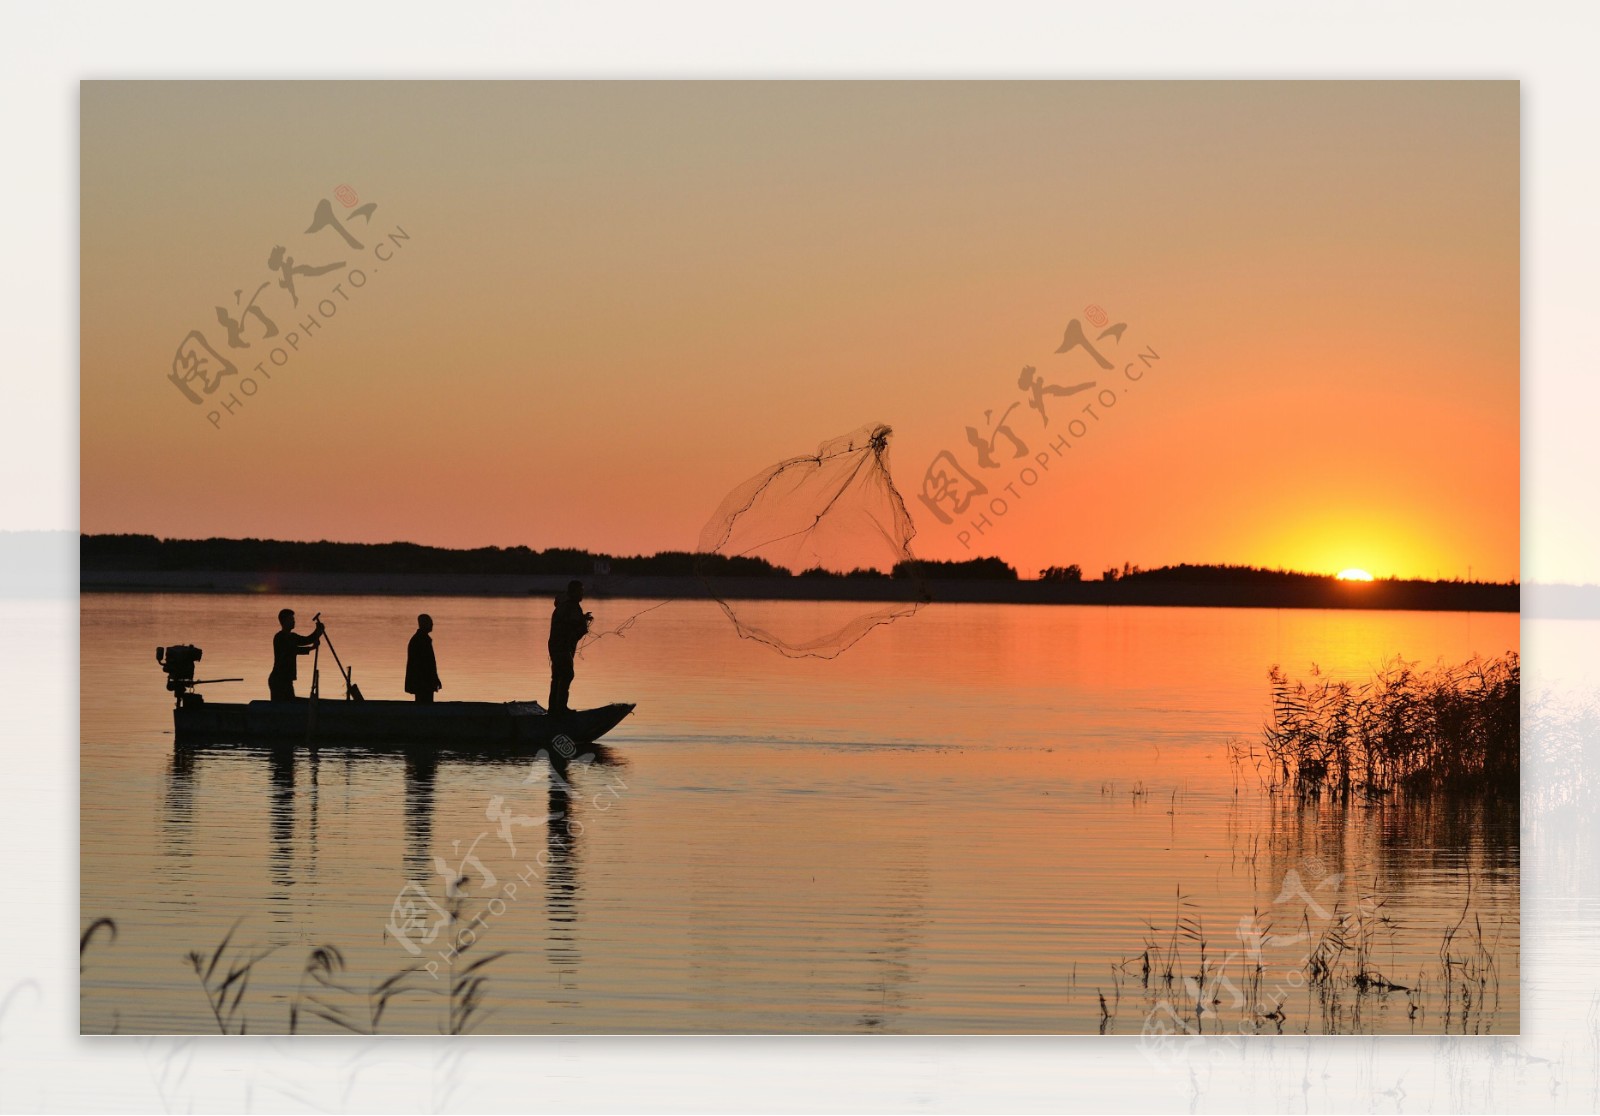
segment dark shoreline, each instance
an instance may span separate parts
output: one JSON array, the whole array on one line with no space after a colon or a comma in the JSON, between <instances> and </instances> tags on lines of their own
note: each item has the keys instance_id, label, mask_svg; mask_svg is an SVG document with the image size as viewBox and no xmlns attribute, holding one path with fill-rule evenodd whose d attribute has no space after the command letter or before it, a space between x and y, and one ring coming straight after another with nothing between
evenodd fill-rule
<instances>
[{"instance_id":1,"label":"dark shoreline","mask_svg":"<svg viewBox=\"0 0 1600 1116\"><path fill-rule=\"evenodd\" d=\"M1520 612L1521 586L1474 583L1397 581L1296 583L1250 586L1129 581L1055 582L963 579L922 582L933 602L1120 606L1402 610L1425 611ZM83 570L79 573L81 593L136 593L175 592L291 596L348 595L509 597L552 596L566 588L570 575L402 573L262 572L223 570ZM717 578L714 595L698 577L583 575L587 594L593 599L712 599L914 602L917 598L918 584L899 578Z\"/></svg>"}]
</instances>

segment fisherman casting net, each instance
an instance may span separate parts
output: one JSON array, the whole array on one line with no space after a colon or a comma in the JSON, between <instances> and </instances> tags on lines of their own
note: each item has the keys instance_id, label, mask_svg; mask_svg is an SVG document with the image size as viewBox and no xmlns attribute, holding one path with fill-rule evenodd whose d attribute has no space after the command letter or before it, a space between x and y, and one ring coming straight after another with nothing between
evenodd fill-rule
<instances>
[{"instance_id":1,"label":"fisherman casting net","mask_svg":"<svg viewBox=\"0 0 1600 1116\"><path fill-rule=\"evenodd\" d=\"M874 423L822 444L815 454L790 458L761 471L731 491L701 532L695 571L742 637L760 641L789 656L835 657L875 627L914 613L927 598L910 545L916 530L891 476L888 453L889 426Z\"/></svg>"}]
</instances>

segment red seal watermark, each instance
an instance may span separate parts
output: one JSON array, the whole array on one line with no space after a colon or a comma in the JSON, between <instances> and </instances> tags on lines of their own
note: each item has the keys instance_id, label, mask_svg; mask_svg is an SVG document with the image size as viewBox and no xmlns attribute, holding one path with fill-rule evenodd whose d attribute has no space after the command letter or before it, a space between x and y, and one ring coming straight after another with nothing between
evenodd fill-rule
<instances>
[{"instance_id":1,"label":"red seal watermark","mask_svg":"<svg viewBox=\"0 0 1600 1116\"><path fill-rule=\"evenodd\" d=\"M1088 320L1097 328L1104 327L1110 318L1104 309L1097 304L1091 304L1084 308L1084 313Z\"/></svg>"},{"instance_id":2,"label":"red seal watermark","mask_svg":"<svg viewBox=\"0 0 1600 1116\"><path fill-rule=\"evenodd\" d=\"M355 207L359 200L357 193L349 185L341 184L335 189L335 195L342 204L347 208Z\"/></svg>"}]
</instances>

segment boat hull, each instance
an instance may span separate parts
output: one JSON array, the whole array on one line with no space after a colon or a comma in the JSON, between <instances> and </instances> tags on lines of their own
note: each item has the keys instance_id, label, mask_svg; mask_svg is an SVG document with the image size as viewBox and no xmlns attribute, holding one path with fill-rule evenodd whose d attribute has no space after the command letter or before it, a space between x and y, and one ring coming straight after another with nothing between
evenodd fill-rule
<instances>
[{"instance_id":1,"label":"boat hull","mask_svg":"<svg viewBox=\"0 0 1600 1116\"><path fill-rule=\"evenodd\" d=\"M275 742L321 747L350 746L467 746L477 748L531 749L568 744L590 746L632 712L634 704L618 703L593 709L551 715L535 702L446 702L317 700L299 699L292 701L254 701L247 703L188 702L174 709L174 725L177 744Z\"/></svg>"}]
</instances>

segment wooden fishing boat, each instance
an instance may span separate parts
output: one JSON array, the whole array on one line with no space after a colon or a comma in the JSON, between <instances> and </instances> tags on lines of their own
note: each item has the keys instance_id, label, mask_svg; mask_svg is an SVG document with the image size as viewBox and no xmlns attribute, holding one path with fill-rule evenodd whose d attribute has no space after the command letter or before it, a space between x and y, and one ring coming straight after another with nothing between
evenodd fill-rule
<instances>
[{"instance_id":1,"label":"wooden fishing boat","mask_svg":"<svg viewBox=\"0 0 1600 1116\"><path fill-rule=\"evenodd\" d=\"M274 741L325 746L405 744L410 745L446 745L527 749L558 747L566 742L579 747L592 745L634 711L634 704L617 703L593 709L551 714L535 701L494 703L458 701L426 703L389 700L298 699L293 701L210 702L191 695L173 710L177 743Z\"/></svg>"},{"instance_id":2,"label":"wooden fishing boat","mask_svg":"<svg viewBox=\"0 0 1600 1116\"><path fill-rule=\"evenodd\" d=\"M551 713L536 701L484 702L456 701L430 702L364 699L341 662L338 669L345 685L342 698L319 697L318 671L313 667L312 697L278 701L258 700L243 703L211 702L195 690L198 686L243 679L195 679L193 669L204 653L194 645L173 645L157 649L157 659L167 676L167 689L175 695L174 728L177 745L239 743L301 744L314 747L365 746L441 747L520 751L552 748L566 756L591 746L635 710L632 703L616 703L592 709Z\"/></svg>"}]
</instances>

